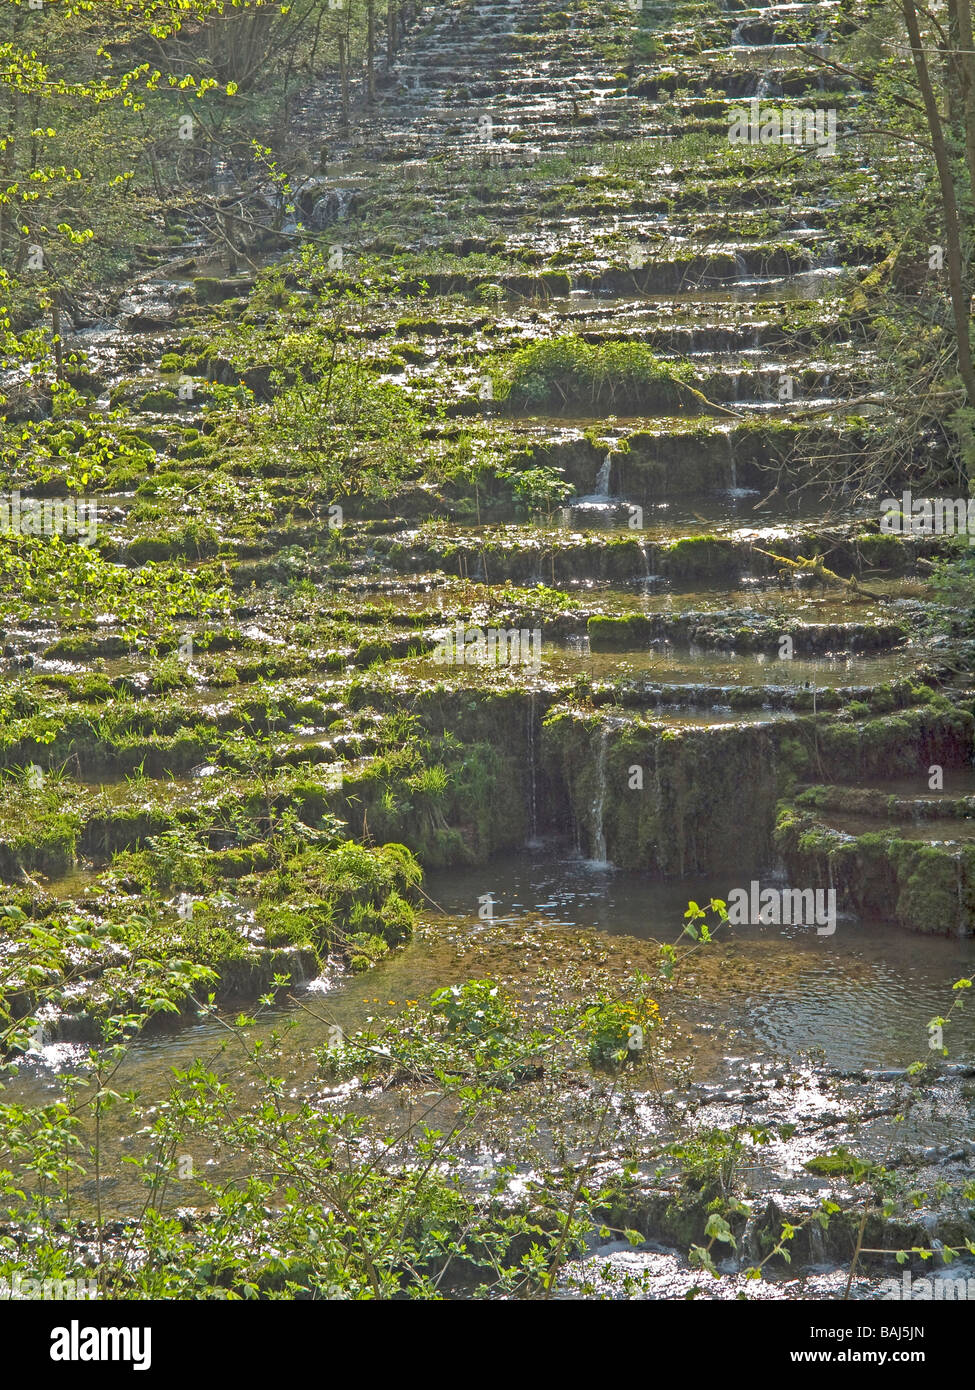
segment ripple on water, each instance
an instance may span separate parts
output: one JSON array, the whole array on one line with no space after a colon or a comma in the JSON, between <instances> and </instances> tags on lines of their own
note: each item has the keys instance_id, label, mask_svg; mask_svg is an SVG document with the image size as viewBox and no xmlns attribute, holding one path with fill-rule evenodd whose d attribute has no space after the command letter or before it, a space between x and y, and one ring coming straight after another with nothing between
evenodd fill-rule
<instances>
[{"instance_id":1,"label":"ripple on water","mask_svg":"<svg viewBox=\"0 0 975 1390\"><path fill-rule=\"evenodd\" d=\"M928 1022L951 1006L954 981L973 972L975 941L911 934L891 923L867 923L841 916L834 936L819 936L814 929L787 927L736 927L729 932L736 953L752 964L755 987L731 1002L734 1016L758 1046L779 1057L818 1052L827 1065L841 1069L904 1066L928 1055ZM726 900L732 887L746 885L759 874L743 867L733 884L730 876L662 883L645 874L610 872L608 866L549 851L511 855L478 869L435 873L428 880L429 895L450 915L464 919L476 915L477 898L490 890L494 898L494 924L519 922L531 914L553 924L666 941L677 938L688 900L705 901L712 895ZM975 1058L975 1017L962 1013L946 1036L954 1061Z\"/></svg>"}]
</instances>

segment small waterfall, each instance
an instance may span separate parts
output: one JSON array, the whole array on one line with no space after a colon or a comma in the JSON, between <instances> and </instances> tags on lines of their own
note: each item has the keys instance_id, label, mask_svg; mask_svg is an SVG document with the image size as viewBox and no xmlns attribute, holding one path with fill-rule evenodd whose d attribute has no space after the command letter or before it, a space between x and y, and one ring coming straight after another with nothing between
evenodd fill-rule
<instances>
[{"instance_id":1,"label":"small waterfall","mask_svg":"<svg viewBox=\"0 0 975 1390\"><path fill-rule=\"evenodd\" d=\"M761 1226L752 1213L748 1216L745 1230L742 1240L743 1249L747 1252L752 1263L757 1265L761 1263L766 1252L761 1237Z\"/></svg>"},{"instance_id":2,"label":"small waterfall","mask_svg":"<svg viewBox=\"0 0 975 1390\"><path fill-rule=\"evenodd\" d=\"M234 190L235 182L230 167L226 161L215 158L212 162L212 177L214 192L219 197L229 196Z\"/></svg>"},{"instance_id":3,"label":"small waterfall","mask_svg":"<svg viewBox=\"0 0 975 1390\"><path fill-rule=\"evenodd\" d=\"M956 857L956 873L958 912L957 936L964 938L968 935L964 899L963 857L959 853Z\"/></svg>"},{"instance_id":4,"label":"small waterfall","mask_svg":"<svg viewBox=\"0 0 975 1390\"><path fill-rule=\"evenodd\" d=\"M729 432L725 434L728 451L730 489L733 493L737 491L737 469L736 458L733 443Z\"/></svg>"},{"instance_id":5,"label":"small waterfall","mask_svg":"<svg viewBox=\"0 0 975 1390\"><path fill-rule=\"evenodd\" d=\"M646 540L641 537L637 541L638 548L643 561L644 577L644 581L650 581L653 577L648 550L648 544Z\"/></svg>"},{"instance_id":6,"label":"small waterfall","mask_svg":"<svg viewBox=\"0 0 975 1390\"><path fill-rule=\"evenodd\" d=\"M529 847L538 845L537 826L537 779L535 725L536 721L535 708L535 692L529 695L527 740L529 760Z\"/></svg>"},{"instance_id":7,"label":"small waterfall","mask_svg":"<svg viewBox=\"0 0 975 1390\"><path fill-rule=\"evenodd\" d=\"M812 1264L816 1266L825 1267L829 1265L826 1252L822 1228L817 1220L810 1220L806 1227L810 1257Z\"/></svg>"},{"instance_id":8,"label":"small waterfall","mask_svg":"<svg viewBox=\"0 0 975 1390\"><path fill-rule=\"evenodd\" d=\"M930 1248L936 1253L935 1263L941 1265L945 1263L942 1252L944 1248L943 1241L936 1235L940 1225L937 1213L932 1212L919 1212L916 1218L929 1239Z\"/></svg>"},{"instance_id":9,"label":"small waterfall","mask_svg":"<svg viewBox=\"0 0 975 1390\"><path fill-rule=\"evenodd\" d=\"M594 497L607 498L611 496L610 489L610 478L612 463L612 454L608 451L596 477Z\"/></svg>"},{"instance_id":10,"label":"small waterfall","mask_svg":"<svg viewBox=\"0 0 975 1390\"><path fill-rule=\"evenodd\" d=\"M604 866L608 864L606 853L606 843L604 829L604 810L607 780L606 775L609 732L609 724L604 724L600 731L595 763L596 781L595 795L592 805L592 861L595 865Z\"/></svg>"},{"instance_id":11,"label":"small waterfall","mask_svg":"<svg viewBox=\"0 0 975 1390\"><path fill-rule=\"evenodd\" d=\"M594 492L578 498L569 504L569 517L572 522L598 526L618 524L622 514L628 511L626 504L620 495L611 493L611 479L613 455L610 449L606 454L598 470L594 484Z\"/></svg>"},{"instance_id":12,"label":"small waterfall","mask_svg":"<svg viewBox=\"0 0 975 1390\"><path fill-rule=\"evenodd\" d=\"M816 268L822 270L834 270L838 268L837 261L839 253L838 243L834 241L824 241L817 259Z\"/></svg>"}]
</instances>

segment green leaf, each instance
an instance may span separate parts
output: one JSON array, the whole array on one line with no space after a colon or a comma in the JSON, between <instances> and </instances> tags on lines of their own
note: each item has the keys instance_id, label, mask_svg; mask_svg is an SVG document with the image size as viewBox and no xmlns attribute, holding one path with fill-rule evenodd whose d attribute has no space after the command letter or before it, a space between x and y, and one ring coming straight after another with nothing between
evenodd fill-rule
<instances>
[{"instance_id":1,"label":"green leaf","mask_svg":"<svg viewBox=\"0 0 975 1390\"><path fill-rule=\"evenodd\" d=\"M709 1217L705 1227L705 1234L713 1239L729 1244L733 1248L737 1248L736 1241L730 1227L725 1219L719 1213L714 1212Z\"/></svg>"}]
</instances>

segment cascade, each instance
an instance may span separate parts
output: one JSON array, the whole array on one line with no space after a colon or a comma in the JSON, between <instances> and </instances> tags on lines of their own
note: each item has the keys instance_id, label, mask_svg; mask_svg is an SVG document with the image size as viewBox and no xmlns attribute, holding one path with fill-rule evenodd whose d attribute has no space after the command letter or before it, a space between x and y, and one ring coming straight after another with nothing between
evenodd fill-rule
<instances>
[{"instance_id":1,"label":"cascade","mask_svg":"<svg viewBox=\"0 0 975 1390\"><path fill-rule=\"evenodd\" d=\"M537 779L535 725L535 695L534 690L529 696L527 737L529 760L529 846L538 845L537 826Z\"/></svg>"},{"instance_id":2,"label":"cascade","mask_svg":"<svg viewBox=\"0 0 975 1390\"><path fill-rule=\"evenodd\" d=\"M609 731L609 726L604 724L600 731L596 755L596 785L592 809L592 861L596 866L607 866L606 843L604 829L604 808L607 782L606 771Z\"/></svg>"},{"instance_id":3,"label":"cascade","mask_svg":"<svg viewBox=\"0 0 975 1390\"><path fill-rule=\"evenodd\" d=\"M608 451L596 477L595 485L594 498L607 498L611 495L609 490L612 461L612 454Z\"/></svg>"}]
</instances>

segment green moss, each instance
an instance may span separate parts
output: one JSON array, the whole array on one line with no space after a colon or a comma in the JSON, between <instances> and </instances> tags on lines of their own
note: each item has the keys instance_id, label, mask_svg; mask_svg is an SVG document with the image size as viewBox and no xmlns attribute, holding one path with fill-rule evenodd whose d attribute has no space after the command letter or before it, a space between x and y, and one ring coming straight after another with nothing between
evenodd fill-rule
<instances>
[{"instance_id":1,"label":"green moss","mask_svg":"<svg viewBox=\"0 0 975 1390\"><path fill-rule=\"evenodd\" d=\"M649 636L653 622L652 618L642 614L628 614L620 616L593 615L588 619L587 628L592 650L622 650L640 645Z\"/></svg>"},{"instance_id":2,"label":"green moss","mask_svg":"<svg viewBox=\"0 0 975 1390\"><path fill-rule=\"evenodd\" d=\"M800 799L801 807L779 807L774 842L795 881L836 887L841 904L870 917L893 920L909 930L938 935L955 935L960 929L971 931L975 921L975 855L969 846L947 847L898 838L895 827L886 827L851 838L817 821L815 812L822 808L860 810L865 791L853 788L820 787L807 790ZM879 792L871 805L879 815L886 803Z\"/></svg>"},{"instance_id":3,"label":"green moss","mask_svg":"<svg viewBox=\"0 0 975 1390\"><path fill-rule=\"evenodd\" d=\"M136 403L138 409L147 412L170 412L180 408L181 403L177 394L170 390L163 388L148 391L143 394Z\"/></svg>"},{"instance_id":4,"label":"green moss","mask_svg":"<svg viewBox=\"0 0 975 1390\"><path fill-rule=\"evenodd\" d=\"M908 567L909 555L902 540L898 537L877 533L871 533L858 536L855 543L860 557L861 568L884 570L894 573L901 573Z\"/></svg>"},{"instance_id":5,"label":"green moss","mask_svg":"<svg viewBox=\"0 0 975 1390\"><path fill-rule=\"evenodd\" d=\"M393 649L388 641L373 639L367 639L360 643L355 653L355 665L362 667L367 667L377 663L382 663L390 660L393 655Z\"/></svg>"},{"instance_id":6,"label":"green moss","mask_svg":"<svg viewBox=\"0 0 975 1390\"><path fill-rule=\"evenodd\" d=\"M255 921L263 929L266 943L269 947L286 946L326 946L331 938L332 914L327 904L306 904L301 909L286 903L260 902L255 911Z\"/></svg>"},{"instance_id":7,"label":"green moss","mask_svg":"<svg viewBox=\"0 0 975 1390\"><path fill-rule=\"evenodd\" d=\"M364 932L354 932L348 938L348 945L351 952L349 959L350 968L357 973L371 969L388 953L389 947L387 943L382 937Z\"/></svg>"},{"instance_id":8,"label":"green moss","mask_svg":"<svg viewBox=\"0 0 975 1390\"><path fill-rule=\"evenodd\" d=\"M702 579L730 579L738 573L740 562L733 542L713 535L703 535L681 539L668 546L661 557L660 572L670 578L679 580Z\"/></svg>"},{"instance_id":9,"label":"green moss","mask_svg":"<svg viewBox=\"0 0 975 1390\"><path fill-rule=\"evenodd\" d=\"M954 854L934 846L920 845L915 842L896 840L889 845L889 856L896 873L897 891L895 909L898 920L913 930L940 935L955 935L958 929L962 905L960 899L960 862Z\"/></svg>"},{"instance_id":10,"label":"green moss","mask_svg":"<svg viewBox=\"0 0 975 1390\"><path fill-rule=\"evenodd\" d=\"M94 637L78 635L76 636L64 636L44 650L44 656L48 659L62 659L74 661L82 661L95 656L98 650L98 642Z\"/></svg>"},{"instance_id":11,"label":"green moss","mask_svg":"<svg viewBox=\"0 0 975 1390\"><path fill-rule=\"evenodd\" d=\"M36 812L25 811L23 828L0 838L0 878L8 882L17 880L24 871L39 872L51 877L66 874L74 864L81 821L79 815L60 812Z\"/></svg>"}]
</instances>

